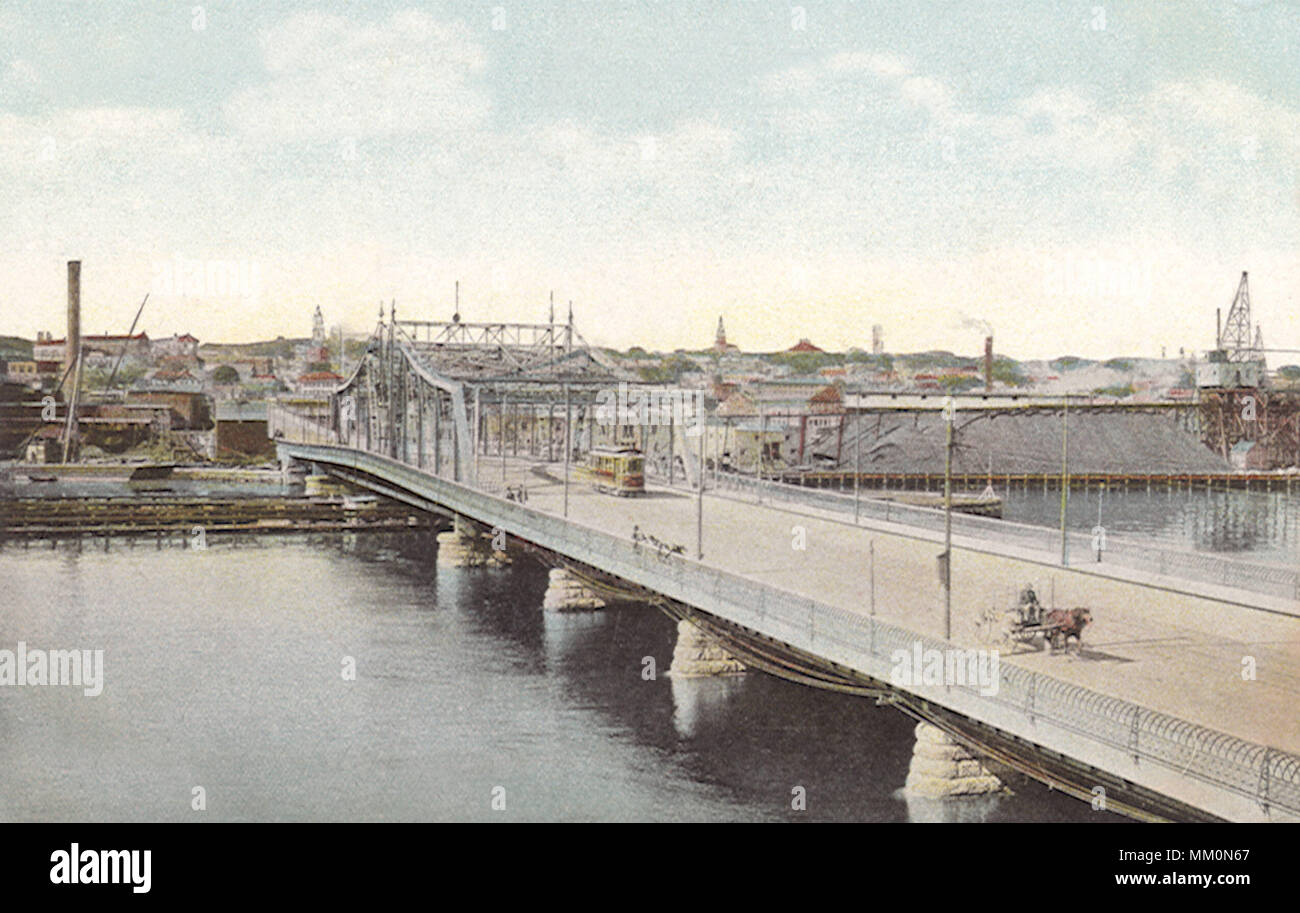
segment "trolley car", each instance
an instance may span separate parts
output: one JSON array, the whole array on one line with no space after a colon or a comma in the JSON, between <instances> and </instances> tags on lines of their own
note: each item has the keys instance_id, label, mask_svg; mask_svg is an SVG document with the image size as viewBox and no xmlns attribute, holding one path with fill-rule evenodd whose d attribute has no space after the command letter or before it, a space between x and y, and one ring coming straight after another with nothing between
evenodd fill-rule
<instances>
[{"instance_id":1,"label":"trolley car","mask_svg":"<svg viewBox=\"0 0 1300 913\"><path fill-rule=\"evenodd\" d=\"M629 447L619 448L595 448L591 450L584 465L580 467L580 475L592 484L596 490L621 496L636 496L644 493L644 456L640 450Z\"/></svg>"}]
</instances>

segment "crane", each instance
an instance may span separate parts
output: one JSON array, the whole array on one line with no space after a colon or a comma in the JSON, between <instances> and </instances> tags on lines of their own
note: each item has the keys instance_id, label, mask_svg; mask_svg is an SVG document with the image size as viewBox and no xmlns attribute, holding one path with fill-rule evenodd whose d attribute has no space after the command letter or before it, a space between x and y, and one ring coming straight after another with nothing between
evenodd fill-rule
<instances>
[{"instance_id":1,"label":"crane","mask_svg":"<svg viewBox=\"0 0 1300 913\"><path fill-rule=\"evenodd\" d=\"M1253 337L1248 279L1248 273L1243 271L1226 321L1221 320L1220 311L1216 308L1216 348L1208 353L1208 361L1197 368L1197 386L1201 388L1256 388L1262 385L1266 372L1261 329L1255 326Z\"/></svg>"}]
</instances>

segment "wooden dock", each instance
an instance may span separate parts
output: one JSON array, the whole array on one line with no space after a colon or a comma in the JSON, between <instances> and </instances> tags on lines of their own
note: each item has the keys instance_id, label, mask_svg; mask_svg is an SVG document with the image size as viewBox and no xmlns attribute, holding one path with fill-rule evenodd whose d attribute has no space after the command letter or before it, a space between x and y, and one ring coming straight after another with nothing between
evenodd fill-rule
<instances>
[{"instance_id":1,"label":"wooden dock","mask_svg":"<svg viewBox=\"0 0 1300 913\"><path fill-rule=\"evenodd\" d=\"M190 532L197 526L205 532L265 532L431 528L436 524L433 517L402 504L384 499L365 500L329 498L132 496L123 497L69 497L0 499L0 536L44 538L53 536L92 535L123 535L160 532Z\"/></svg>"}]
</instances>

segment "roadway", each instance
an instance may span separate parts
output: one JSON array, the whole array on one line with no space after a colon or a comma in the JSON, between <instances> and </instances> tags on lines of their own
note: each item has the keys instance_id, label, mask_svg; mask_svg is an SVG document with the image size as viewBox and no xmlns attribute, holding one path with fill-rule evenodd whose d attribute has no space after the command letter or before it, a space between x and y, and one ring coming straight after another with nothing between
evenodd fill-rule
<instances>
[{"instance_id":1,"label":"roadway","mask_svg":"<svg viewBox=\"0 0 1300 913\"><path fill-rule=\"evenodd\" d=\"M1087 568L1065 569L1015 555L990 553L988 543L954 537L952 641L962 646L981 647L975 626L984 609L1013 607L1021 587L1032 582L1044 603L1093 609L1080 656L1023 651L1002 660L1245 739L1291 752L1300 752L1300 619L1248 607L1250 595L1191 595L1128 580L1098 576ZM871 612L869 550L874 550L875 610L880 619L932 637L942 638L944 622L935 559L942 547L926 532L905 533L864 519L859 525L813 510L755 503L729 496L706 494L704 505L703 563L863 615ZM569 519L629 539L633 528L694 552L696 507L694 495L651 484L645 497L621 498L596 492L574 478L569 489ZM500 457L480 456L480 477L487 488L524 484L528 492L528 507L559 514L563 504L562 466L508 458L503 482ZM1245 658L1253 658L1255 679L1242 678Z\"/></svg>"}]
</instances>

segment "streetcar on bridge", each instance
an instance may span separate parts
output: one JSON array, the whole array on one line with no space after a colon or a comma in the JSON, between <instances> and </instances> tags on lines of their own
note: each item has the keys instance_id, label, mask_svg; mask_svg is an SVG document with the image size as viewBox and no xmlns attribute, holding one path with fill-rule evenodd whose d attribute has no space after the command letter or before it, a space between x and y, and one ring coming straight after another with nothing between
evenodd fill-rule
<instances>
[{"instance_id":1,"label":"streetcar on bridge","mask_svg":"<svg viewBox=\"0 0 1300 913\"><path fill-rule=\"evenodd\" d=\"M597 491L622 496L636 496L644 493L644 455L640 450L632 447L593 448L589 453L586 463L579 468L580 476L590 482Z\"/></svg>"}]
</instances>

